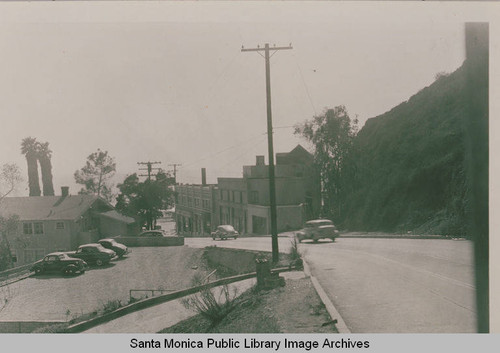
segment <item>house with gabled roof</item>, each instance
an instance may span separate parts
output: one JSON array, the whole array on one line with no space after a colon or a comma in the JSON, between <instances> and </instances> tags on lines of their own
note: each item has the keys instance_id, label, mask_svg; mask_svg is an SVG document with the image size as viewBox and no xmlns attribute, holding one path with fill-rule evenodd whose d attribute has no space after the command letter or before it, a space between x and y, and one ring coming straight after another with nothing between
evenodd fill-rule
<instances>
[{"instance_id":1,"label":"house with gabled roof","mask_svg":"<svg viewBox=\"0 0 500 353\"><path fill-rule=\"evenodd\" d=\"M107 202L101 198L94 195L70 195L67 187L63 187L61 196L5 197L0 204L0 215L6 218L13 216L18 216L18 224L16 229L11 231L6 234L13 257L14 265L18 266L36 261L48 253L56 251L66 251L75 250L79 245L94 242L101 238L122 235L136 235L140 230L134 219L120 214Z\"/></svg>"}]
</instances>

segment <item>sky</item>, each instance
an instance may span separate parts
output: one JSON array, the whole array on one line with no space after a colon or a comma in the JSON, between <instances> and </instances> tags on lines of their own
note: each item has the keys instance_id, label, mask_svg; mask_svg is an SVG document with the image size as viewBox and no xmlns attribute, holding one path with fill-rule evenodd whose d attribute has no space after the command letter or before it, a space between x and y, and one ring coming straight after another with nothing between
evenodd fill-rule
<instances>
[{"instance_id":1,"label":"sky","mask_svg":"<svg viewBox=\"0 0 500 353\"><path fill-rule=\"evenodd\" d=\"M299 143L310 150L308 142L293 134L293 126L321 113L325 108L344 104L352 117L358 116L361 126L368 119L384 113L432 83L438 72L452 72L464 62L464 21L483 17L486 11L436 4L430 6L402 3L249 2L245 3L214 2L1 3L0 4L0 108L0 163L17 163L25 178L15 195L28 195L26 161L20 151L20 141L29 135L51 145L55 193L67 184L74 195L80 188L73 181L73 173L84 165L88 155L100 148L115 158L117 170L114 182L119 183L129 174L139 171L137 162L160 161L163 169L172 170L171 164L179 164L177 178L180 183L201 183L201 167L207 168L208 183L216 183L217 177L241 177L243 165L255 164L255 155L267 155L265 76L264 59L256 52L241 52L242 45L248 48L266 44L284 46L292 44L293 49L276 52L271 59L272 104L275 152L288 152Z\"/></svg>"}]
</instances>

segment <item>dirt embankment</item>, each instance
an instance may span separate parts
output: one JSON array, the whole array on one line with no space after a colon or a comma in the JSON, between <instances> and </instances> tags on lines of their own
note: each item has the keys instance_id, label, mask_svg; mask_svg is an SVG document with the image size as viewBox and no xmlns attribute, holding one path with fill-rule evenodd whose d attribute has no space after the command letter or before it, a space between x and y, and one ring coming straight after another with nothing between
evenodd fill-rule
<instances>
[{"instance_id":1,"label":"dirt embankment","mask_svg":"<svg viewBox=\"0 0 500 353\"><path fill-rule=\"evenodd\" d=\"M211 322L200 314L160 331L162 333L207 333L211 332L222 333L333 333L337 332L334 324L313 286L310 279L306 277L302 271L281 274L286 277L285 286L267 290L260 290L252 289L242 294L238 299L238 304L226 317L216 324ZM255 271L255 258L269 257L269 254L250 251L210 247L205 249L203 257L206 265L210 269L217 269L218 274L232 275L242 273Z\"/></svg>"}]
</instances>

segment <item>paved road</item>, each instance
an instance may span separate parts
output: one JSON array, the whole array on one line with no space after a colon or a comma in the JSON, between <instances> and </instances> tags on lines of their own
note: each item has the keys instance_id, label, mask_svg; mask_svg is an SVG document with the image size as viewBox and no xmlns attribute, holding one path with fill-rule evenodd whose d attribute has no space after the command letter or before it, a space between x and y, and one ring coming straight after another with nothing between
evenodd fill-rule
<instances>
[{"instance_id":1,"label":"paved road","mask_svg":"<svg viewBox=\"0 0 500 353\"><path fill-rule=\"evenodd\" d=\"M311 266L312 274L316 276L350 329L355 333L424 333L445 332L452 333L475 332L475 294L473 268L473 246L471 242L434 239L357 239L340 238L334 243L326 241L317 244L303 243L298 247ZM186 239L186 244L193 246L215 245L219 246L263 250L270 250L270 238L241 238L236 240L216 241L209 239ZM280 251L288 251L290 244L290 238L279 237Z\"/></svg>"}]
</instances>

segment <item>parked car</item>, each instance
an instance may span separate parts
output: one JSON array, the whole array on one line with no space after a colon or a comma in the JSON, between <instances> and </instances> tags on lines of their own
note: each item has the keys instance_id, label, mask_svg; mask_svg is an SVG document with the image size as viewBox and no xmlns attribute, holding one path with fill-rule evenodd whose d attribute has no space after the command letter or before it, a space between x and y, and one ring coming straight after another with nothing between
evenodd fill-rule
<instances>
[{"instance_id":1,"label":"parked car","mask_svg":"<svg viewBox=\"0 0 500 353\"><path fill-rule=\"evenodd\" d=\"M129 253L129 251L128 247L123 244L117 242L113 239L109 238L105 238L98 241L98 243L107 249L113 250L119 258L120 258Z\"/></svg>"},{"instance_id":2,"label":"parked car","mask_svg":"<svg viewBox=\"0 0 500 353\"><path fill-rule=\"evenodd\" d=\"M42 273L49 272L57 272L61 273L65 275L72 275L78 273L83 274L88 266L86 262L81 259L73 258L62 252L55 252L47 255L42 259L35 262L30 269L30 271L34 271L37 275Z\"/></svg>"},{"instance_id":3,"label":"parked car","mask_svg":"<svg viewBox=\"0 0 500 353\"><path fill-rule=\"evenodd\" d=\"M79 248L74 252L69 252L67 253L70 257L79 258L83 260L89 264L94 264L98 266L101 266L110 262L116 255L115 251L104 248L101 244L96 243L92 243L79 246Z\"/></svg>"},{"instance_id":4,"label":"parked car","mask_svg":"<svg viewBox=\"0 0 500 353\"><path fill-rule=\"evenodd\" d=\"M318 219L316 220L312 220L305 223L304 228L296 233L296 237L299 242L310 239L316 242L320 239L331 239L333 242L340 234L331 220L323 219Z\"/></svg>"},{"instance_id":5,"label":"parked car","mask_svg":"<svg viewBox=\"0 0 500 353\"><path fill-rule=\"evenodd\" d=\"M232 238L237 239L237 238L239 234L234 228L232 225L219 225L215 231L211 233L213 240L217 238L224 240L228 238Z\"/></svg>"},{"instance_id":6,"label":"parked car","mask_svg":"<svg viewBox=\"0 0 500 353\"><path fill-rule=\"evenodd\" d=\"M138 236L143 237L164 237L165 235L163 231L161 230L149 230L141 232Z\"/></svg>"}]
</instances>

